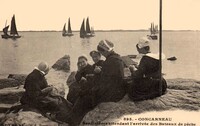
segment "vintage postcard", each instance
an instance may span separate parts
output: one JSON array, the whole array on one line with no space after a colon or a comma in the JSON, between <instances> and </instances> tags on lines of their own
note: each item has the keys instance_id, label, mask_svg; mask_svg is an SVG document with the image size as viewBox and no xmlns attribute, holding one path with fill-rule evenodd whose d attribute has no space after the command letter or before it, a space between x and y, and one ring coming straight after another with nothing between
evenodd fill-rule
<instances>
[{"instance_id":1,"label":"vintage postcard","mask_svg":"<svg viewBox=\"0 0 200 126\"><path fill-rule=\"evenodd\" d=\"M122 1L112 0L56 0L5 0L0 2L0 104L0 125L11 126L11 125L28 126L43 126L41 125L54 126L76 125L91 126L95 125L104 126L110 125L117 126L123 125L134 126L199 126L200 104L200 57L199 53L200 49L200 19L198 16L200 0L126 0Z\"/></svg>"}]
</instances>

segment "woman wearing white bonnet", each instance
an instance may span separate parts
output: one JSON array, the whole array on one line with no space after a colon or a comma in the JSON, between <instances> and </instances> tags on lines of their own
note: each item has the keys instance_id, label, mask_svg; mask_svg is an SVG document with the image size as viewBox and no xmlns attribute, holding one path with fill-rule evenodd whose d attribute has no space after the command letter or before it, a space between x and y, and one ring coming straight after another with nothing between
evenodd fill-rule
<instances>
[{"instance_id":1,"label":"woman wearing white bonnet","mask_svg":"<svg viewBox=\"0 0 200 126\"><path fill-rule=\"evenodd\" d=\"M40 62L36 68L35 66L35 68L26 78L24 86L25 90L25 92L22 98L21 99L21 103L24 104L29 104L35 106L35 105L37 102L37 98L42 94L42 90L48 87L48 84L45 78L45 76L49 71L49 65L45 62L41 62L41 64Z\"/></svg>"},{"instance_id":2,"label":"woman wearing white bonnet","mask_svg":"<svg viewBox=\"0 0 200 126\"><path fill-rule=\"evenodd\" d=\"M151 53L151 44L150 40L146 37L144 37L140 38L140 39L136 46L137 50L139 53L139 54L143 56L144 55L148 55L150 57L155 58L153 59L158 59L159 61L159 53ZM162 52L162 59L165 59L165 56Z\"/></svg>"},{"instance_id":3,"label":"woman wearing white bonnet","mask_svg":"<svg viewBox=\"0 0 200 126\"><path fill-rule=\"evenodd\" d=\"M128 93L130 98L134 101L136 101L150 99L154 98L159 96L159 79L160 75L159 70L159 59L156 55L151 53L150 48L150 43L148 39L149 38L142 37L144 38L141 38L136 46L137 49L140 54L143 54L141 60L137 69L134 67L130 67L130 70L132 74L132 78L133 82L129 89L130 89ZM166 90L167 86L167 84L164 78L162 78L162 94L164 94Z\"/></svg>"},{"instance_id":4,"label":"woman wearing white bonnet","mask_svg":"<svg viewBox=\"0 0 200 126\"><path fill-rule=\"evenodd\" d=\"M124 76L124 70L123 72L124 65L122 60L119 54L115 53L113 49L114 45L111 41L105 40L101 40L98 45L97 49L106 59L103 64L101 74L99 80L93 84L93 86L89 93L86 93L80 97L79 98L74 105L72 110L69 114L65 120L70 121L70 125L79 125L81 121L87 112L94 108L99 104L103 102L117 102L121 100L125 95L126 94L124 84L123 78Z\"/></svg>"},{"instance_id":5,"label":"woman wearing white bonnet","mask_svg":"<svg viewBox=\"0 0 200 126\"><path fill-rule=\"evenodd\" d=\"M42 62L40 63L39 63L38 67L35 67L35 69L36 69L45 75L48 74L49 70L49 66L47 62Z\"/></svg>"},{"instance_id":6,"label":"woman wearing white bonnet","mask_svg":"<svg viewBox=\"0 0 200 126\"><path fill-rule=\"evenodd\" d=\"M50 113L54 114L55 112L60 114L64 111L65 112L69 112L71 109L71 104L65 99L59 95L53 93L53 87L48 85L48 84L45 78L45 75L48 74L49 70L49 65L45 62L41 62L26 78L24 86L25 91L20 101L22 105L26 105L28 107L35 108L39 110L40 110L41 113L46 114L46 116L49 116L49 112ZM57 115L53 115L55 116L51 118L54 118L59 119L59 116Z\"/></svg>"},{"instance_id":7,"label":"woman wearing white bonnet","mask_svg":"<svg viewBox=\"0 0 200 126\"><path fill-rule=\"evenodd\" d=\"M149 52L150 52L150 42L148 38L144 37L143 37L139 39L139 41L136 46L137 50L140 54L145 54Z\"/></svg>"}]
</instances>

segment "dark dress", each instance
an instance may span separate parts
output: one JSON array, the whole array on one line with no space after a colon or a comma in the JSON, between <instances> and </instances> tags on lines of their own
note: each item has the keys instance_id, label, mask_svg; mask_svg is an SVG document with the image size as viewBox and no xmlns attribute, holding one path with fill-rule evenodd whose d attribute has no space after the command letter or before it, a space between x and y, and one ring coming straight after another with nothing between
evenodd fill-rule
<instances>
[{"instance_id":1,"label":"dark dress","mask_svg":"<svg viewBox=\"0 0 200 126\"><path fill-rule=\"evenodd\" d=\"M72 106L71 105L67 100L52 91L44 93L42 93L42 90L48 87L49 87L45 78L43 74L39 71L35 69L26 77L24 88L25 88L25 92L20 100L21 104L25 106L29 106L29 107L38 109L42 113L44 114L48 112L58 114L64 111L67 112L69 112L70 111Z\"/></svg>"},{"instance_id":2,"label":"dark dress","mask_svg":"<svg viewBox=\"0 0 200 126\"><path fill-rule=\"evenodd\" d=\"M78 70L75 76L76 81L79 82L81 79L83 77L87 79L88 79L88 75L93 74L93 70L94 70L92 66L89 64L88 65L79 71Z\"/></svg>"},{"instance_id":3,"label":"dark dress","mask_svg":"<svg viewBox=\"0 0 200 126\"><path fill-rule=\"evenodd\" d=\"M87 93L79 97L76 101L73 107L71 112L66 115L63 115L63 121L70 123L72 125L79 125L79 124L86 113L90 111L92 109L98 104L102 102L116 102L120 100L124 97L125 93L125 90L123 82L123 78L124 74L123 70L124 66L123 62L118 54L117 54L113 52L107 57L103 64L101 76L99 82Z\"/></svg>"},{"instance_id":4,"label":"dark dress","mask_svg":"<svg viewBox=\"0 0 200 126\"><path fill-rule=\"evenodd\" d=\"M20 101L21 101L22 104L28 104L32 106L37 106L38 102L38 100L37 102L38 97L42 96L42 90L47 87L48 87L48 86L47 82L43 74L39 71L35 69L35 70L32 71L27 77L25 81L25 85L24 86L25 92L22 97Z\"/></svg>"},{"instance_id":5,"label":"dark dress","mask_svg":"<svg viewBox=\"0 0 200 126\"><path fill-rule=\"evenodd\" d=\"M75 77L76 81L72 83L69 87L69 92L67 96L67 100L71 102L73 104L75 104L76 101L80 95L82 95L88 91L86 90L88 90L92 87L92 83L91 82L93 78L94 75L93 70L94 70L92 66L89 63L87 66L76 73ZM83 77L87 79L87 83L82 81L81 80L82 76Z\"/></svg>"},{"instance_id":6,"label":"dark dress","mask_svg":"<svg viewBox=\"0 0 200 126\"><path fill-rule=\"evenodd\" d=\"M101 66L102 68L104 61L105 60L99 60L96 64L95 62L92 66L94 70L95 66Z\"/></svg>"},{"instance_id":7,"label":"dark dress","mask_svg":"<svg viewBox=\"0 0 200 126\"><path fill-rule=\"evenodd\" d=\"M160 96L159 89L159 60L146 55L144 56L143 56L141 60L137 70L132 73L132 78L133 82L131 85L130 89L128 93L129 97L134 101L136 101L150 99ZM167 86L166 80L163 77L162 80L162 94L164 94L166 90Z\"/></svg>"},{"instance_id":8,"label":"dark dress","mask_svg":"<svg viewBox=\"0 0 200 126\"><path fill-rule=\"evenodd\" d=\"M124 82L123 84L124 72L124 64L122 60L119 55L114 52L112 52L108 57L107 55L106 59L103 64L102 70L101 77L99 81L95 86L94 89L95 89L94 92L96 92L97 98L96 96L97 102L97 103L104 102L116 102L120 100L124 97L125 93Z\"/></svg>"},{"instance_id":9,"label":"dark dress","mask_svg":"<svg viewBox=\"0 0 200 126\"><path fill-rule=\"evenodd\" d=\"M96 66L101 67L101 69L102 69L104 61L105 60L99 60L98 62L92 65L93 69L94 75L93 81L94 85L97 84L100 79L101 75L102 72L98 73L95 73L94 70Z\"/></svg>"}]
</instances>

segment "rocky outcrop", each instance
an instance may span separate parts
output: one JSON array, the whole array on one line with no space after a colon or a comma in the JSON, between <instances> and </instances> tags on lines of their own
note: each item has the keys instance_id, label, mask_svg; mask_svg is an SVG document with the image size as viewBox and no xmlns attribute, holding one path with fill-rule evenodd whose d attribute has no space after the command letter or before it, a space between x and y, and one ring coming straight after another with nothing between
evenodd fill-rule
<instances>
[{"instance_id":1,"label":"rocky outcrop","mask_svg":"<svg viewBox=\"0 0 200 126\"><path fill-rule=\"evenodd\" d=\"M68 78L66 84L67 82L67 84L70 88L70 85L76 81L75 77L76 73L76 71L75 71L71 72L71 73Z\"/></svg>"},{"instance_id":2,"label":"rocky outcrop","mask_svg":"<svg viewBox=\"0 0 200 126\"><path fill-rule=\"evenodd\" d=\"M19 101L22 96L24 91L23 87L26 75L18 74L11 74L7 77L9 78L0 79L0 113L4 113L5 112L14 104L18 102L19 102Z\"/></svg>"},{"instance_id":3,"label":"rocky outcrop","mask_svg":"<svg viewBox=\"0 0 200 126\"><path fill-rule=\"evenodd\" d=\"M25 90L21 87L19 88L13 87L9 88L5 88L1 90L0 91L0 103L9 104L13 104L17 102L18 102L22 95L24 91Z\"/></svg>"},{"instance_id":4,"label":"rocky outcrop","mask_svg":"<svg viewBox=\"0 0 200 126\"><path fill-rule=\"evenodd\" d=\"M0 79L0 89L11 87L19 87L19 86L24 84L25 80L25 79L27 75L23 74L9 74L7 78Z\"/></svg>"},{"instance_id":5,"label":"rocky outcrop","mask_svg":"<svg viewBox=\"0 0 200 126\"><path fill-rule=\"evenodd\" d=\"M108 122L114 119L116 121L121 117L124 115L132 115L149 111L155 111L176 110L182 110L195 111L200 110L200 82L198 81L186 79L170 79L172 80L167 80L168 84L168 89L166 94L160 97L154 98L154 99L135 102L132 102L126 95L120 102L114 103L115 102L102 103L97 106L91 111L86 114L82 121L82 125L85 122ZM6 123L20 124L24 123L25 124L35 124L37 121L37 124L58 125L58 123L52 121L44 117L36 112L19 112L17 115L11 116L10 115L6 117Z\"/></svg>"},{"instance_id":6,"label":"rocky outcrop","mask_svg":"<svg viewBox=\"0 0 200 126\"><path fill-rule=\"evenodd\" d=\"M12 78L6 78L4 79L0 79L0 89L11 87L17 87L21 85L22 83L19 81Z\"/></svg>"},{"instance_id":7,"label":"rocky outcrop","mask_svg":"<svg viewBox=\"0 0 200 126\"><path fill-rule=\"evenodd\" d=\"M24 84L25 80L27 76L26 74L10 74L9 73L8 78L11 78L20 82L22 83L20 84Z\"/></svg>"},{"instance_id":8,"label":"rocky outcrop","mask_svg":"<svg viewBox=\"0 0 200 126\"><path fill-rule=\"evenodd\" d=\"M3 117L4 121L5 119L4 125L18 125L22 126L20 125L27 126L41 126L39 125L48 126L58 126L58 123L54 121L50 120L47 118L43 116L39 113L35 111L36 112L32 111L20 111L22 112L15 113L11 113ZM67 126L66 124L65 126Z\"/></svg>"},{"instance_id":9,"label":"rocky outcrop","mask_svg":"<svg viewBox=\"0 0 200 126\"><path fill-rule=\"evenodd\" d=\"M195 111L200 110L200 91L199 93L200 87L200 83L199 81L184 79L170 79L172 80L167 80L168 84L168 90L166 94L160 97L158 97L154 99L135 102L132 102L126 95L120 102L116 103L111 102L107 103L102 103L98 105L95 109L87 113L83 120L82 119L82 124L85 122L109 122L114 119L116 120L124 115L136 114L145 112L150 111L154 111L175 110L182 110Z\"/></svg>"},{"instance_id":10,"label":"rocky outcrop","mask_svg":"<svg viewBox=\"0 0 200 126\"><path fill-rule=\"evenodd\" d=\"M10 75L6 78L0 79L0 125L3 124L9 124L18 125L22 124L33 125L38 125L43 124L41 125L55 126L59 124L54 121L52 121L47 118L43 116L37 111L29 110L31 111L24 111L16 113L4 114L4 113L8 111L10 107L14 106L19 103L19 101L24 91L23 86L25 82L26 74L8 74ZM52 66L55 69L51 69L46 77L47 80L49 85L52 85L57 93L58 94L66 98L66 94L68 90L68 88L66 84L66 80L69 75L69 73L65 72L70 70L70 56L66 55L60 59ZM4 120L4 123L1 122L1 120Z\"/></svg>"},{"instance_id":11,"label":"rocky outcrop","mask_svg":"<svg viewBox=\"0 0 200 126\"><path fill-rule=\"evenodd\" d=\"M57 61L56 62L52 67L53 68L56 70L62 70L68 72L70 69L70 56L68 55L66 55L64 56Z\"/></svg>"},{"instance_id":12,"label":"rocky outcrop","mask_svg":"<svg viewBox=\"0 0 200 126\"><path fill-rule=\"evenodd\" d=\"M149 111L154 111L177 110L184 110L195 111L200 110L200 81L193 80L187 79L172 79L168 80L167 79L168 87L166 95L149 100L134 102L129 99L127 95L120 101L116 103L112 102L102 103L97 106L91 111L86 114L81 123L88 122L108 122L112 120L118 121L120 117L126 115L132 115ZM5 79L0 79L0 113L3 112L5 113L9 108L18 102L24 91L23 86L25 79L26 75L11 74ZM52 66L55 69L51 69L49 73L46 77L49 84L54 86L57 89L58 93L66 98L66 93L67 95L68 90L67 86L69 86L76 80L74 79L75 71L70 74L65 72L70 70L70 57L66 55L60 59ZM37 110L32 110L30 111L20 111L17 113L4 114L0 114L0 120L0 124L25 125L39 125L58 126L60 122L56 122L49 119L40 114ZM66 79L68 81L66 86ZM68 124L63 123L64 126ZM1 121L3 119L3 124Z\"/></svg>"}]
</instances>

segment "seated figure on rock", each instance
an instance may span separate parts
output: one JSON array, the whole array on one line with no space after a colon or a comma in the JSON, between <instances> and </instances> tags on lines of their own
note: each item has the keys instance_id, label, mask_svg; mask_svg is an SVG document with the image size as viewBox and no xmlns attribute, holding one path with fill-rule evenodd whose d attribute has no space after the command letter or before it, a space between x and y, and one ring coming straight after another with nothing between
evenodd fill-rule
<instances>
[{"instance_id":1,"label":"seated figure on rock","mask_svg":"<svg viewBox=\"0 0 200 126\"><path fill-rule=\"evenodd\" d=\"M26 77L24 87L25 91L20 101L22 105L27 107L30 108L35 108L41 112L43 114L51 113L55 115L58 114L63 111L70 111L72 106L71 107L71 103L58 94L53 86L49 86L46 80L45 75L47 75L49 71L49 67L47 63L46 62L42 62Z\"/></svg>"},{"instance_id":2,"label":"seated figure on rock","mask_svg":"<svg viewBox=\"0 0 200 126\"><path fill-rule=\"evenodd\" d=\"M88 62L88 61L87 57L83 55L84 56L79 56L78 58L77 67L78 69L75 75L75 81L70 84L69 88L69 92L67 96L67 99L73 104L74 104L78 97L86 92L92 87L92 81L94 76L92 64L91 66Z\"/></svg>"},{"instance_id":3,"label":"seated figure on rock","mask_svg":"<svg viewBox=\"0 0 200 126\"><path fill-rule=\"evenodd\" d=\"M157 97L165 93L166 91L167 85L166 81L162 76L162 90L160 91L160 83L159 77L160 79L159 66L159 54L155 54L151 53L150 48L150 42L148 38L141 38L136 46L137 49L139 53L143 55L138 66L130 66L130 70L132 75L132 82L129 88L128 94L130 98L134 101L136 101L150 99ZM161 57L164 57L164 54L162 54L163 56Z\"/></svg>"}]
</instances>

